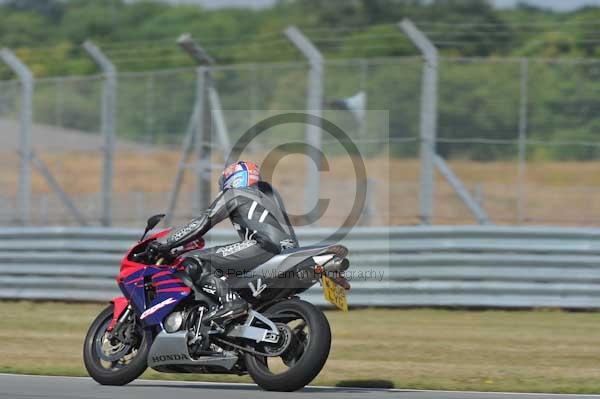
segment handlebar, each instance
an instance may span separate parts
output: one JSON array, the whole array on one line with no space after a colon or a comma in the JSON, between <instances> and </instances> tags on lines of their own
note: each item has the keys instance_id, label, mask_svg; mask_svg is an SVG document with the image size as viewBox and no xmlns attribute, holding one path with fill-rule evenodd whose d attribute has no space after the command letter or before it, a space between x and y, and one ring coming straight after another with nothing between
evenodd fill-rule
<instances>
[{"instance_id":1,"label":"handlebar","mask_svg":"<svg viewBox=\"0 0 600 399\"><path fill-rule=\"evenodd\" d=\"M143 251L132 255L133 260L140 262L145 262L152 263L156 260L158 261L154 264L161 264L168 260L172 258L176 258L186 252L194 250L198 250L204 248L205 241L202 237L185 245L180 249L176 251L172 250L167 254L161 253L156 253L152 250L152 246L150 245L151 239L148 243Z\"/></svg>"}]
</instances>

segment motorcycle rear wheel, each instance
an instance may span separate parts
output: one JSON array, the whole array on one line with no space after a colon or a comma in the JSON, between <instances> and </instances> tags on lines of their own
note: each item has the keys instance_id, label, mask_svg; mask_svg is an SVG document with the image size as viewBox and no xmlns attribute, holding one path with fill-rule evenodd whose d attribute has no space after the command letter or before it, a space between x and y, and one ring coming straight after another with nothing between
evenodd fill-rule
<instances>
[{"instance_id":1,"label":"motorcycle rear wheel","mask_svg":"<svg viewBox=\"0 0 600 399\"><path fill-rule=\"evenodd\" d=\"M302 300L294 299L277 303L264 312L268 314L291 314L298 318L287 324L293 333L292 341L286 350L278 358L250 354L246 354L245 361L247 370L252 379L262 388L269 391L289 392L299 390L308 384L317 376L324 366L329 354L331 342L330 326L323 312L310 303ZM295 323L300 322L294 326L289 325Z\"/></svg>"},{"instance_id":2,"label":"motorcycle rear wheel","mask_svg":"<svg viewBox=\"0 0 600 399\"><path fill-rule=\"evenodd\" d=\"M110 342L107 338L107 328L112 318L113 312L113 305L111 304L98 315L90 327L84 341L83 356L85 366L89 374L94 380L103 385L114 385L119 386L127 384L140 376L147 369L147 358L150 340L147 333L138 327L135 332L136 336L135 343L129 346L120 342ZM113 350L113 353L100 352L105 350ZM108 356L112 360L106 360Z\"/></svg>"}]
</instances>

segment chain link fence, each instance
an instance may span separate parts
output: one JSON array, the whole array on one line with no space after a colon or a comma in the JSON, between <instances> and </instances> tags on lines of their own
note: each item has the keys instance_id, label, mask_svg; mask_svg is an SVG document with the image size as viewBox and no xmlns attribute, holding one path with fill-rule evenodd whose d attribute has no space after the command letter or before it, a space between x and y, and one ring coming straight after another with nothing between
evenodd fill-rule
<instances>
[{"instance_id":1,"label":"chain link fence","mask_svg":"<svg viewBox=\"0 0 600 399\"><path fill-rule=\"evenodd\" d=\"M597 225L600 221L600 100L597 87L600 75L600 60L486 59L442 58L439 65L437 151L495 224ZM360 223L376 226L418 224L419 219L419 134L423 62L419 57L339 60L324 62L323 74L323 116L341 126L359 149L368 171L368 207ZM180 164L182 144L190 127L198 95L196 67L136 73L119 72L117 82L117 108L113 192L113 225L123 226L140 225L149 214L165 211L179 166L186 171L175 215L175 223L193 215L197 167L193 159ZM34 150L92 226L101 219L101 187L103 139L100 133L103 76L37 79L34 88L32 141ZM301 63L218 65L211 72L229 139L233 144L252 124L275 112L306 109L308 65ZM19 171L18 143L19 139L20 83L0 81L0 224L19 225L15 210ZM323 134L323 151L331 169L321 173L321 191L326 198L353 199L354 179L348 158L341 153L339 143ZM39 173L34 172L32 183L32 225L73 225L75 221ZM273 177L292 213L300 213L304 206L305 156L291 155L283 158ZM441 175L436 176L433 223L438 224L471 224L477 221ZM291 124L251 143L245 154L256 159L284 142L304 140L304 126ZM213 149L211 179L216 192L216 180L225 158L215 134L210 143ZM337 226L348 211L341 200L319 222L325 226ZM365 113L356 103L347 110L330 111L358 93L363 93Z\"/></svg>"},{"instance_id":2,"label":"chain link fence","mask_svg":"<svg viewBox=\"0 0 600 399\"><path fill-rule=\"evenodd\" d=\"M595 84L600 68L600 62L590 61L507 59L492 60L474 59L444 59L440 65L439 102L439 121L437 149L487 211L494 222L508 224L542 224L595 225L600 221L600 212L597 206L599 191L600 142L598 137L600 102L597 97ZM440 197L436 202L439 222L460 222L466 216L464 207L460 207L452 193L440 181Z\"/></svg>"}]
</instances>

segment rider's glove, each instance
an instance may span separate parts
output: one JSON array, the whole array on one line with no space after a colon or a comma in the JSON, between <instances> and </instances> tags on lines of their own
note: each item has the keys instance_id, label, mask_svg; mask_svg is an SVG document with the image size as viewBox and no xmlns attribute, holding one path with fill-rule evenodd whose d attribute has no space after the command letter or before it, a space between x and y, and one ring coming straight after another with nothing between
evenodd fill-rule
<instances>
[{"instance_id":1,"label":"rider's glove","mask_svg":"<svg viewBox=\"0 0 600 399\"><path fill-rule=\"evenodd\" d=\"M148 249L147 249L149 257L149 258L153 260L161 257L168 254L170 252L170 248L169 245L164 244L160 241L154 240L148 244Z\"/></svg>"}]
</instances>

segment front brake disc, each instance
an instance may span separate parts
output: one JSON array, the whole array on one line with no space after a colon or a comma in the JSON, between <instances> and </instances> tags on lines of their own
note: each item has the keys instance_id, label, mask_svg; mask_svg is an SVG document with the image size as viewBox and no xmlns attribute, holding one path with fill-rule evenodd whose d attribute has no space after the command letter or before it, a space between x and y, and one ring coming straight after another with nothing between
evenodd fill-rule
<instances>
[{"instance_id":1,"label":"front brake disc","mask_svg":"<svg viewBox=\"0 0 600 399\"><path fill-rule=\"evenodd\" d=\"M96 352L101 360L110 362L114 362L119 360L125 356L131 349L131 345L124 343L120 341L116 343L112 343L110 339L107 336L107 332L100 337L97 337L95 342Z\"/></svg>"}]
</instances>

